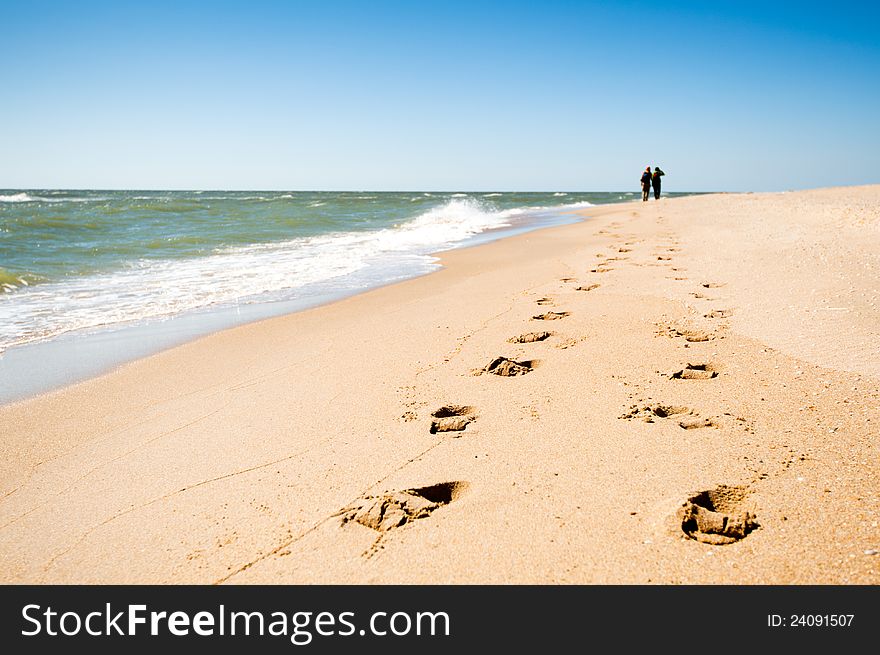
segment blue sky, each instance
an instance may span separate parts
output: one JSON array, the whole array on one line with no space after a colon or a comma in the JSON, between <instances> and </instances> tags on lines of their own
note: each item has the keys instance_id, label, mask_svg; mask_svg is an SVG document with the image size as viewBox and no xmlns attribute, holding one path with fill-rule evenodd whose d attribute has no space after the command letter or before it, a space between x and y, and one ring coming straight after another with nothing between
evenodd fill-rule
<instances>
[{"instance_id":1,"label":"blue sky","mask_svg":"<svg viewBox=\"0 0 880 655\"><path fill-rule=\"evenodd\" d=\"M637 188L639 171L649 164L663 167L667 190L773 190L880 182L880 3L742 2L292 2L0 2L4 25L0 49L0 188L167 188L453 190L616 190Z\"/></svg>"}]
</instances>

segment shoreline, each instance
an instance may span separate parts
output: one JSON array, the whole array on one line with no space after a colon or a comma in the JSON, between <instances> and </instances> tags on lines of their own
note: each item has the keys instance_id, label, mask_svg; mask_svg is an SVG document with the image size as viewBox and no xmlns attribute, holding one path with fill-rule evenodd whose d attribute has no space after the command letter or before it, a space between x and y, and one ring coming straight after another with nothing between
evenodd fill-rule
<instances>
[{"instance_id":1,"label":"shoreline","mask_svg":"<svg viewBox=\"0 0 880 655\"><path fill-rule=\"evenodd\" d=\"M555 210L542 209L526 213L521 220L504 227L494 228L473 236L450 248L433 252L428 255L433 261L426 270L414 269L382 282L374 281L343 290L317 290L293 299L256 301L233 305L209 306L168 316L155 317L63 333L48 339L16 345L0 353L0 406L23 401L110 373L118 367L201 338L219 331L315 308L379 288L433 273L441 267L439 255L450 250L473 247L537 230L575 222L582 218L571 218L581 209L574 207Z\"/></svg>"},{"instance_id":2,"label":"shoreline","mask_svg":"<svg viewBox=\"0 0 880 655\"><path fill-rule=\"evenodd\" d=\"M880 219L880 186L774 194L720 194L588 208L590 219L441 253L442 269L315 308L216 332L57 391L0 407L4 428L0 522L0 580L5 582L302 583L876 583L880 468L874 436L880 416L880 365L872 341L880 314L872 295ZM731 516L746 526L739 535L685 530L681 510ZM361 509L402 507L402 526L372 525ZM502 355L528 368L512 377L475 373ZM465 418L462 431L434 430L439 409ZM509 339L532 332L551 333L540 342L512 343ZM532 318L550 312L566 314L554 320Z\"/></svg>"}]
</instances>

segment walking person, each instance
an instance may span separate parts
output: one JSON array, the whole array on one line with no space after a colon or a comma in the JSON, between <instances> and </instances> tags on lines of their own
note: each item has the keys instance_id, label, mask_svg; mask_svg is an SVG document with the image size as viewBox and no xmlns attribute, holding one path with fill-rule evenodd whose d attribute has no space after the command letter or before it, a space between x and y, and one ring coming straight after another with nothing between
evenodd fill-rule
<instances>
[{"instance_id":1,"label":"walking person","mask_svg":"<svg viewBox=\"0 0 880 655\"><path fill-rule=\"evenodd\" d=\"M655 200L659 200L661 193L661 176L664 176L665 174L659 167L655 167L651 180L651 183L653 187Z\"/></svg>"},{"instance_id":2,"label":"walking person","mask_svg":"<svg viewBox=\"0 0 880 655\"><path fill-rule=\"evenodd\" d=\"M641 176L642 196L642 201L647 201L651 187L652 179L651 169L649 165Z\"/></svg>"}]
</instances>

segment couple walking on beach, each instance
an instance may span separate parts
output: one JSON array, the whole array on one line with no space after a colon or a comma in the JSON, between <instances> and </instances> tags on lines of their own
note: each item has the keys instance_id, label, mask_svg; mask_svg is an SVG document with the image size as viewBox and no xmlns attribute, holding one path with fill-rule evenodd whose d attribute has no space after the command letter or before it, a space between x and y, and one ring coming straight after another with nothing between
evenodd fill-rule
<instances>
[{"instance_id":1,"label":"couple walking on beach","mask_svg":"<svg viewBox=\"0 0 880 655\"><path fill-rule=\"evenodd\" d=\"M655 167L653 174L649 165L643 173L641 177L642 193L642 200L647 202L651 188L653 185L655 199L659 200L661 192L661 176L666 175L659 167Z\"/></svg>"}]
</instances>

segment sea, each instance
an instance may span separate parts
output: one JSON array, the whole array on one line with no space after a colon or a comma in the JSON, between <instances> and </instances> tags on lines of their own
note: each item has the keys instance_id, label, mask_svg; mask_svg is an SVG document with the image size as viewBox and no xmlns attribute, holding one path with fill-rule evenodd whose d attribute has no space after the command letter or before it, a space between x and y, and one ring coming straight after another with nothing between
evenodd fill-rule
<instances>
[{"instance_id":1,"label":"sea","mask_svg":"<svg viewBox=\"0 0 880 655\"><path fill-rule=\"evenodd\" d=\"M379 286L428 273L439 268L436 253L546 226L579 220L570 212L596 205L638 200L636 192L368 192L36 190L0 189L0 403L55 387L217 329L309 307Z\"/></svg>"}]
</instances>

